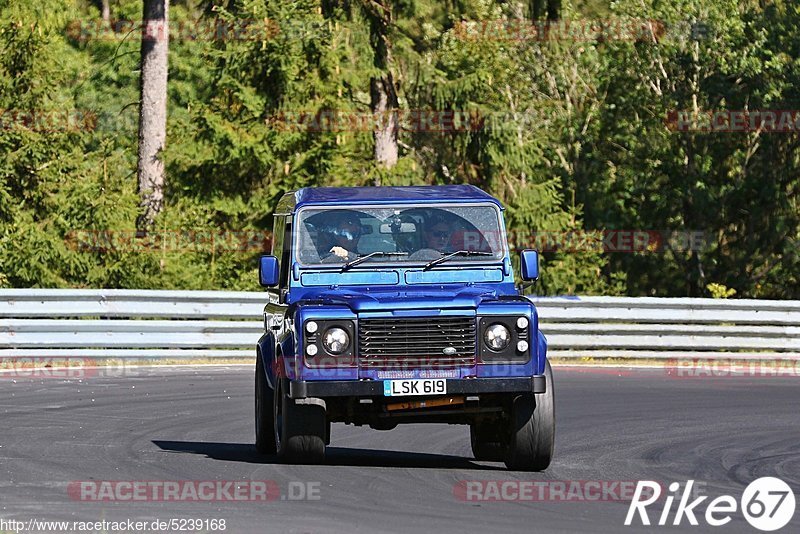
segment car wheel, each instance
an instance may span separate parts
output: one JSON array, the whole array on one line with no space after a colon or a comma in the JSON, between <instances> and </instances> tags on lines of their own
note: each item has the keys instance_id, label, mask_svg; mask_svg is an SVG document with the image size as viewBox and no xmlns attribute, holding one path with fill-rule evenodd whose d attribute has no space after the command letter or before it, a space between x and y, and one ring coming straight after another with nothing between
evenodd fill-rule
<instances>
[{"instance_id":1,"label":"car wheel","mask_svg":"<svg viewBox=\"0 0 800 534\"><path fill-rule=\"evenodd\" d=\"M505 463L509 470L542 471L548 467L553 456L555 432L554 386L550 363L546 362L545 370L546 388L546 393L520 395L514 399L511 416L510 441L506 452Z\"/></svg>"},{"instance_id":2,"label":"car wheel","mask_svg":"<svg viewBox=\"0 0 800 534\"><path fill-rule=\"evenodd\" d=\"M284 392L286 380L276 380L274 408L274 432L278 456L284 461L296 463L319 463L324 459L326 442L329 431L325 403L320 399L292 399Z\"/></svg>"},{"instance_id":3,"label":"car wheel","mask_svg":"<svg viewBox=\"0 0 800 534\"><path fill-rule=\"evenodd\" d=\"M504 429L499 428L497 424L485 423L472 423L470 426L470 438L472 451L475 459L481 461L488 461L499 462L505 460L505 453L507 446L501 435Z\"/></svg>"},{"instance_id":4,"label":"car wheel","mask_svg":"<svg viewBox=\"0 0 800 534\"><path fill-rule=\"evenodd\" d=\"M274 407L273 409L274 395L273 389L269 386L264 369L262 359L258 353L255 374L255 428L256 440L255 444L257 452L263 454L274 454L276 450L275 435L273 430L274 424Z\"/></svg>"}]
</instances>

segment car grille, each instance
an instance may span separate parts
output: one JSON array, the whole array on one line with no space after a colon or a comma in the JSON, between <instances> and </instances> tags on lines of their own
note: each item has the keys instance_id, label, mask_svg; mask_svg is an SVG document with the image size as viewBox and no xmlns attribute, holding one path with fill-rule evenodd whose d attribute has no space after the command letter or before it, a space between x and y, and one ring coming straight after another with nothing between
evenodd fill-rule
<instances>
[{"instance_id":1,"label":"car grille","mask_svg":"<svg viewBox=\"0 0 800 534\"><path fill-rule=\"evenodd\" d=\"M426 317L424 318L402 319L389 318L381 319L359 319L358 347L360 366L365 367L401 367L405 368L422 367L449 367L475 364L476 322L475 317ZM452 354L446 354L445 350L451 347L456 351Z\"/></svg>"}]
</instances>

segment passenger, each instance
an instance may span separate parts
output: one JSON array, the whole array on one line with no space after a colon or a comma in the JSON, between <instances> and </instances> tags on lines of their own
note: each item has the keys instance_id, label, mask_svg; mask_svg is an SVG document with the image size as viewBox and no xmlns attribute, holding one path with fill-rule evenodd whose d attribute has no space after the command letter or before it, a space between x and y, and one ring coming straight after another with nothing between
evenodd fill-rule
<instances>
[{"instance_id":1,"label":"passenger","mask_svg":"<svg viewBox=\"0 0 800 534\"><path fill-rule=\"evenodd\" d=\"M357 247L361 234L361 226L360 221L355 214L346 214L339 219L338 223L331 233L333 245L329 250L330 254L327 258L340 258L343 260L348 261L358 257Z\"/></svg>"},{"instance_id":2,"label":"passenger","mask_svg":"<svg viewBox=\"0 0 800 534\"><path fill-rule=\"evenodd\" d=\"M432 249L444 253L451 252L452 244L451 246L452 231L451 227L445 219L441 217L435 217L429 221L425 228L424 235L424 248Z\"/></svg>"}]
</instances>

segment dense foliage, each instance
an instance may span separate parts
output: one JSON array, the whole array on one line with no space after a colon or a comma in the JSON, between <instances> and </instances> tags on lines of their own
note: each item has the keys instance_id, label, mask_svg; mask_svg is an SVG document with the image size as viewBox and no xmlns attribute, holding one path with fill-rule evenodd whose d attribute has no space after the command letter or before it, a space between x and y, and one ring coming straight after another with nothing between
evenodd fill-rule
<instances>
[{"instance_id":1,"label":"dense foliage","mask_svg":"<svg viewBox=\"0 0 800 534\"><path fill-rule=\"evenodd\" d=\"M136 148L141 0L111 0L111 27L100 20L99 5L85 0L0 0L0 287L256 288L255 258L268 246L272 212L282 192L302 186L472 183L492 193L507 205L507 222L515 246L544 245L543 277L536 290L545 293L800 298L798 132L739 131L733 132L679 131L666 119L679 110L800 110L800 7L795 2L723 0L560 2L560 21L549 24L530 17L546 11L524 3L483 0L249 0L171 1L171 24L166 204L151 233L137 236ZM398 164L386 169L374 163L372 128L347 126L370 115L370 80L391 68L401 117ZM614 251L607 238L647 231L651 244ZM655 22L624 35L614 23L601 32L578 31L592 21ZM428 118L460 116L459 126L439 128ZM381 49L376 35L383 35L391 50Z\"/></svg>"}]
</instances>

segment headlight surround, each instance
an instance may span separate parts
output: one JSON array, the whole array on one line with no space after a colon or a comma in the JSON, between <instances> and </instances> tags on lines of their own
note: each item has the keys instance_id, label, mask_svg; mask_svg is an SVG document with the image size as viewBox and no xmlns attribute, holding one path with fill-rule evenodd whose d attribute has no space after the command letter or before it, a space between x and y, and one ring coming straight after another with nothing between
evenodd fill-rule
<instances>
[{"instance_id":1,"label":"headlight surround","mask_svg":"<svg viewBox=\"0 0 800 534\"><path fill-rule=\"evenodd\" d=\"M315 317L304 320L297 333L302 347L301 353L306 367L315 368L340 367L354 367L356 363L355 356L356 334L355 321L351 319L324 318ZM309 327L313 322L313 326Z\"/></svg>"},{"instance_id":2,"label":"headlight surround","mask_svg":"<svg viewBox=\"0 0 800 534\"><path fill-rule=\"evenodd\" d=\"M502 351L507 348L511 341L511 333L507 327L499 323L495 323L486 328L484 335L484 341L489 349L498 352Z\"/></svg>"},{"instance_id":3,"label":"headlight surround","mask_svg":"<svg viewBox=\"0 0 800 534\"><path fill-rule=\"evenodd\" d=\"M504 315L485 315L479 316L479 345L478 354L479 362L485 364L513 363L520 364L530 361L531 355L531 332L533 325L531 318L527 314L519 313Z\"/></svg>"},{"instance_id":4,"label":"headlight surround","mask_svg":"<svg viewBox=\"0 0 800 534\"><path fill-rule=\"evenodd\" d=\"M351 340L349 334L344 329L337 326L335 326L326 330L323 336L322 341L324 348L330 353L336 355L343 354L349 348Z\"/></svg>"}]
</instances>

